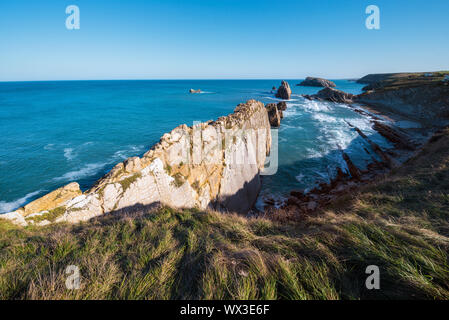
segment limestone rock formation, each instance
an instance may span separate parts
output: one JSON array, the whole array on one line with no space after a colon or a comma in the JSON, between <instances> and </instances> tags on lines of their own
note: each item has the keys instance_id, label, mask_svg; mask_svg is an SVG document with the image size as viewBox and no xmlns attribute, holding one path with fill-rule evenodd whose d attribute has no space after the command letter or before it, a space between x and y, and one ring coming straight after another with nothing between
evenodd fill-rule
<instances>
[{"instance_id":1,"label":"limestone rock formation","mask_svg":"<svg viewBox=\"0 0 449 320\"><path fill-rule=\"evenodd\" d=\"M203 209L210 207L220 210L246 213L255 203L261 186L260 173L264 166L266 157L270 153L271 141L270 125L266 108L261 102L250 100L244 104L238 105L232 114L218 119L189 127L182 125L163 135L160 141L140 158L136 157L130 158L118 164L89 190L82 194L77 183L73 183L52 192L17 211L0 216L22 225L31 223L30 217L39 216L42 224L51 223L44 220L49 213L55 222L74 222L85 221L103 214L161 203L173 207L197 207Z\"/></svg>"},{"instance_id":2,"label":"limestone rock formation","mask_svg":"<svg viewBox=\"0 0 449 320\"><path fill-rule=\"evenodd\" d=\"M52 210L58 207L62 204L69 200L74 198L82 194L78 183L74 182L67 185L57 189L45 195L44 196L29 203L23 207L17 210L20 213L25 217L31 214L46 211Z\"/></svg>"},{"instance_id":3,"label":"limestone rock formation","mask_svg":"<svg viewBox=\"0 0 449 320\"><path fill-rule=\"evenodd\" d=\"M331 81L322 78L308 77L306 79L296 86L302 86L321 87L336 87L335 83Z\"/></svg>"},{"instance_id":4,"label":"limestone rock formation","mask_svg":"<svg viewBox=\"0 0 449 320\"><path fill-rule=\"evenodd\" d=\"M268 114L269 121L271 126L274 127L279 127L282 115L282 111L277 109L279 108L277 106L275 103L269 103L271 104L267 104L266 107Z\"/></svg>"},{"instance_id":5,"label":"limestone rock formation","mask_svg":"<svg viewBox=\"0 0 449 320\"><path fill-rule=\"evenodd\" d=\"M327 87L318 92L317 94L313 95L303 95L306 99L313 100L318 100L334 102L339 103L352 103L355 96L352 94L343 92L343 91Z\"/></svg>"},{"instance_id":6,"label":"limestone rock formation","mask_svg":"<svg viewBox=\"0 0 449 320\"><path fill-rule=\"evenodd\" d=\"M276 97L281 99L288 100L290 99L292 91L287 81L282 81L282 83L278 90L276 94Z\"/></svg>"}]
</instances>

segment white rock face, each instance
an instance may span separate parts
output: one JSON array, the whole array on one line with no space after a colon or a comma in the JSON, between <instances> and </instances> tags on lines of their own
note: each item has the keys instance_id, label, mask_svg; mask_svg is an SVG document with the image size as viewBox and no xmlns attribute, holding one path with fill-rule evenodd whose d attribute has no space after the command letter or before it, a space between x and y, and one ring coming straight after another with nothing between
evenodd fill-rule
<instances>
[{"instance_id":1,"label":"white rock face","mask_svg":"<svg viewBox=\"0 0 449 320\"><path fill-rule=\"evenodd\" d=\"M141 158L136 157L130 158L117 165L88 191L67 201L62 205L66 212L55 220L57 222L74 222L85 221L97 216L120 210L126 211L138 207L159 203L178 208L188 208L197 207L203 209L210 207L226 211L247 212L255 202L261 186L259 175L271 146L270 124L264 104L251 99L245 104L240 104L230 116L220 118L216 121L198 124L192 127L181 125L169 133L164 134L160 142L156 145ZM15 219L22 224L26 222L20 214L11 213L10 217Z\"/></svg>"},{"instance_id":2,"label":"white rock face","mask_svg":"<svg viewBox=\"0 0 449 320\"><path fill-rule=\"evenodd\" d=\"M28 224L25 219L23 215L16 211L12 212L3 214L0 214L0 219L5 219L10 221L15 224L22 226L27 226Z\"/></svg>"}]
</instances>

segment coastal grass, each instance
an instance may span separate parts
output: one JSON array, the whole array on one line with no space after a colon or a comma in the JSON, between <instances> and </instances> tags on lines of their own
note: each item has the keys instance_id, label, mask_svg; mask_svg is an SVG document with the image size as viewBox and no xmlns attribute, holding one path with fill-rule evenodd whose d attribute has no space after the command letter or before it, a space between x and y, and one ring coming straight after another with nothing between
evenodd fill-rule
<instances>
[{"instance_id":1,"label":"coastal grass","mask_svg":"<svg viewBox=\"0 0 449 320\"><path fill-rule=\"evenodd\" d=\"M45 213L41 215L33 216L28 218L24 218L28 221L33 221L34 223L38 223L47 220L51 222L54 222L57 218L61 216L65 213L66 209L64 206L60 206Z\"/></svg>"},{"instance_id":2,"label":"coastal grass","mask_svg":"<svg viewBox=\"0 0 449 320\"><path fill-rule=\"evenodd\" d=\"M379 75L381 79L379 83L381 84L380 88L377 88L378 91L387 90L396 90L400 88L407 88L427 86L442 86L444 77L449 74L449 71L439 71L435 72L428 72L406 73L400 73L387 75L385 76Z\"/></svg>"},{"instance_id":3,"label":"coastal grass","mask_svg":"<svg viewBox=\"0 0 449 320\"><path fill-rule=\"evenodd\" d=\"M237 215L191 209L177 210L166 207L139 210L122 214L110 214L79 225L56 224L44 227L30 226L23 229L0 219L0 299L348 299L449 299L449 130L445 130L441 135L401 168L363 188L357 193L347 195L325 211L294 222L280 222L270 218L248 218ZM68 290L64 284L68 276L65 272L68 265L79 266L81 278L79 290ZM368 276L365 272L368 265L377 265L380 270L380 290L368 290L364 284Z\"/></svg>"}]
</instances>

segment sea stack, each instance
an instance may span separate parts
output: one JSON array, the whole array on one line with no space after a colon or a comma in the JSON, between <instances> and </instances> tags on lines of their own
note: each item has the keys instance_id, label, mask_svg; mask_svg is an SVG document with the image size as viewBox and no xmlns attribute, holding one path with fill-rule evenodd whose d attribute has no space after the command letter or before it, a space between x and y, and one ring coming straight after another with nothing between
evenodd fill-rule
<instances>
[{"instance_id":1,"label":"sea stack","mask_svg":"<svg viewBox=\"0 0 449 320\"><path fill-rule=\"evenodd\" d=\"M265 106L267 110L269 121L271 126L276 128L279 127L280 127L280 122L282 117L282 111L278 109L277 105L274 103L270 103Z\"/></svg>"},{"instance_id":2,"label":"sea stack","mask_svg":"<svg viewBox=\"0 0 449 320\"><path fill-rule=\"evenodd\" d=\"M282 83L278 90L276 94L276 97L281 99L288 100L290 99L292 91L287 81L282 81Z\"/></svg>"}]
</instances>

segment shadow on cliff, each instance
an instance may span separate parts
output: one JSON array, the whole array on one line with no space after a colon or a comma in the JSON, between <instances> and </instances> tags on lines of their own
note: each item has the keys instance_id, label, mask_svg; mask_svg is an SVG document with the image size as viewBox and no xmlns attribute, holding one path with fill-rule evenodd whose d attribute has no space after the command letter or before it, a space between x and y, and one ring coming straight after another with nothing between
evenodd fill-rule
<instances>
[{"instance_id":1,"label":"shadow on cliff","mask_svg":"<svg viewBox=\"0 0 449 320\"><path fill-rule=\"evenodd\" d=\"M261 180L259 175L256 175L251 181L245 182L244 186L232 195L222 197L217 201L212 201L206 210L197 209L201 211L213 210L225 213L236 213L242 215L246 214L254 205L261 187ZM112 217L109 219L114 219L114 217L120 218L126 216L132 217L137 216L169 206L158 201L150 204L137 203L131 206L108 212L100 216L92 218L90 221L94 221L108 217ZM178 210L191 209L193 208L182 207Z\"/></svg>"},{"instance_id":2,"label":"shadow on cliff","mask_svg":"<svg viewBox=\"0 0 449 320\"><path fill-rule=\"evenodd\" d=\"M286 182L286 186L292 190L299 189L301 184L296 180L291 179L293 171L297 175L301 173L301 170L317 170L317 164L322 166L322 170L326 169L332 179L332 174L335 174L338 166L342 166L344 162L343 158L337 166L336 159L341 158L342 150L336 149L327 153L321 157L302 159L288 165L279 166L278 171L275 175L269 176L263 176L262 179L279 179ZM245 215L249 210L253 208L257 200L262 185L261 176L257 174L253 179L245 183L243 187L233 194L222 197L210 203L209 207L203 211L212 210L224 213L236 213L240 215ZM109 212L104 215L91 219L94 220L107 216L112 217L134 216L143 214L166 206L160 201L145 205L140 203L127 207ZM372 159L380 160L364 139L359 136L353 140L347 148L343 151L348 153L352 161L354 161L354 150L361 150L365 153L366 163L374 161ZM312 177L313 181L307 181L308 188L321 182L325 182L327 177L317 175ZM181 210L190 208L178 208ZM359 166L359 170L364 168Z\"/></svg>"}]
</instances>

